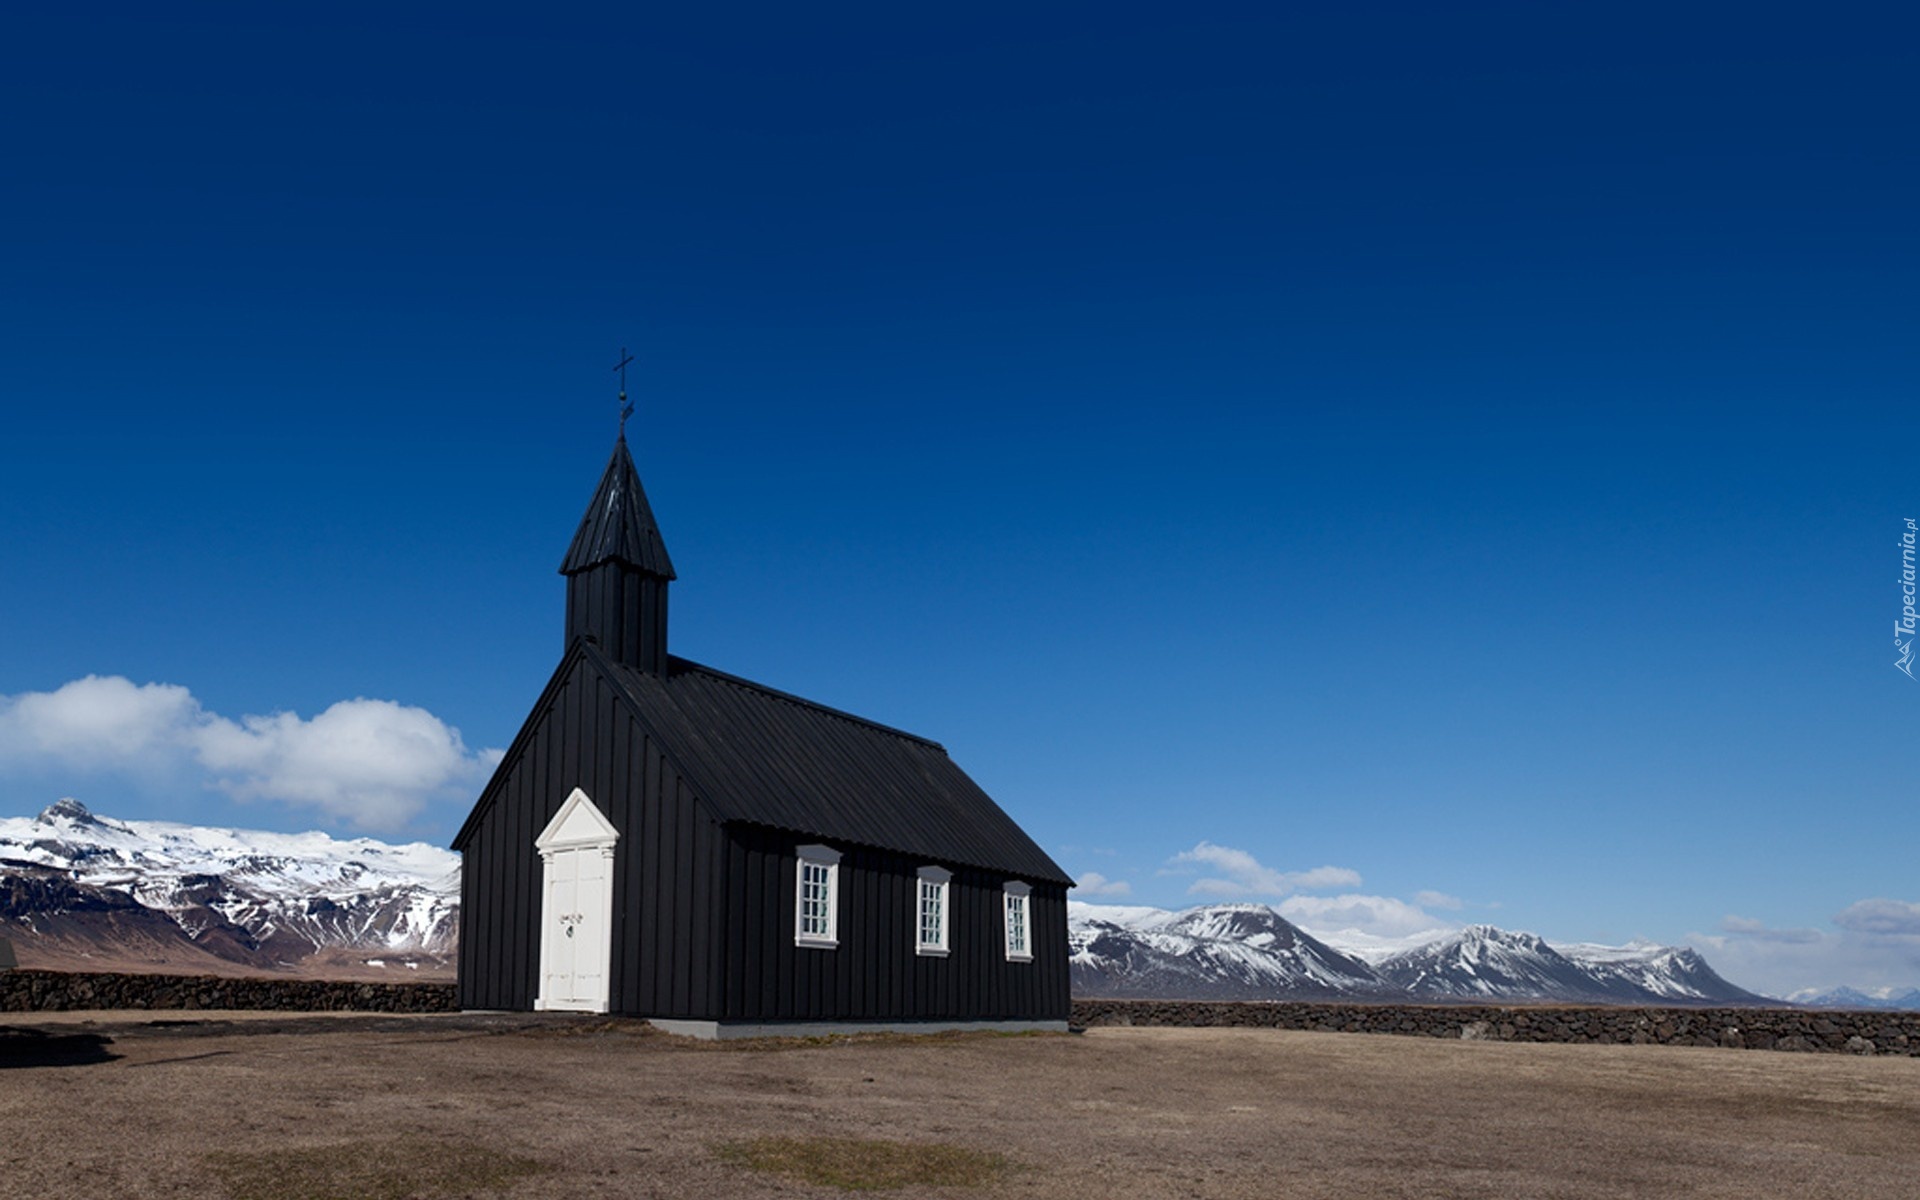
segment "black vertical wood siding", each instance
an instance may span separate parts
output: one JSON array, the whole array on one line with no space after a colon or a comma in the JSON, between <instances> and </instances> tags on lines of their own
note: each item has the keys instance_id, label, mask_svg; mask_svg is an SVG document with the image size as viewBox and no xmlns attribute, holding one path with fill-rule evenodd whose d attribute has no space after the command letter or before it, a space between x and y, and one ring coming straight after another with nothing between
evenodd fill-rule
<instances>
[{"instance_id":1,"label":"black vertical wood siding","mask_svg":"<svg viewBox=\"0 0 1920 1200\"><path fill-rule=\"evenodd\" d=\"M838 948L822 949L795 946L797 846L818 840L750 827L729 826L726 865L726 909L733 934L726 947L723 1005L715 1018L734 1021L839 1020L1066 1020L1069 1012L1068 953L1064 886L1034 883L1030 901L1031 962L1008 962L1004 942L1003 890L1007 877L975 869L954 869L949 892L949 955L921 956L916 951L917 868L932 864L864 847L842 846L838 883Z\"/></svg>"},{"instance_id":2,"label":"black vertical wood siding","mask_svg":"<svg viewBox=\"0 0 1920 1200\"><path fill-rule=\"evenodd\" d=\"M464 842L459 993L464 1008L528 1010L538 993L542 869L534 841L576 785L586 792L620 834L614 857L614 922L609 979L611 1011L673 1017L707 1017L717 1008L722 952L716 906L724 837L661 752L634 724L602 677L575 657L565 676L550 687L511 756L481 799L481 817Z\"/></svg>"},{"instance_id":3,"label":"black vertical wood siding","mask_svg":"<svg viewBox=\"0 0 1920 1200\"><path fill-rule=\"evenodd\" d=\"M610 561L568 577L565 645L571 646L576 639L591 636L610 659L643 671L663 674L667 669L668 580Z\"/></svg>"}]
</instances>

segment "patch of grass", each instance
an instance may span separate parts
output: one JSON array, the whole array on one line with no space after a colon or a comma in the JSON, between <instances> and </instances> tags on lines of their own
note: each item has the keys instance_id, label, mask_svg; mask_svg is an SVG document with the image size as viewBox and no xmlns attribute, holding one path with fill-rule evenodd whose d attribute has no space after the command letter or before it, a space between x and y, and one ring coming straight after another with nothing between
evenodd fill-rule
<instances>
[{"instance_id":1,"label":"patch of grass","mask_svg":"<svg viewBox=\"0 0 1920 1200\"><path fill-rule=\"evenodd\" d=\"M873 1139L768 1137L718 1145L714 1152L722 1161L802 1182L857 1191L921 1187L976 1187L991 1181L1011 1167L1006 1157L945 1143L908 1143Z\"/></svg>"},{"instance_id":2,"label":"patch of grass","mask_svg":"<svg viewBox=\"0 0 1920 1200\"><path fill-rule=\"evenodd\" d=\"M223 1152L208 1156L207 1163L225 1185L233 1200L396 1200L443 1195L460 1195L502 1187L516 1180L551 1169L542 1163L483 1146L417 1138L247 1152Z\"/></svg>"}]
</instances>

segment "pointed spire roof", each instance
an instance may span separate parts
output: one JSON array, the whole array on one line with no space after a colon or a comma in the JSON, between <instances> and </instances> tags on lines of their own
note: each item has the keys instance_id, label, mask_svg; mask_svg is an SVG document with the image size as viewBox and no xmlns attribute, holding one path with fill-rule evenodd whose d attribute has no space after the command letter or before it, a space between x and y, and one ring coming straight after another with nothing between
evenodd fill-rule
<instances>
[{"instance_id":1,"label":"pointed spire roof","mask_svg":"<svg viewBox=\"0 0 1920 1200\"><path fill-rule=\"evenodd\" d=\"M619 561L669 580L676 578L665 546L622 434L561 566L560 574L572 575L608 561Z\"/></svg>"}]
</instances>

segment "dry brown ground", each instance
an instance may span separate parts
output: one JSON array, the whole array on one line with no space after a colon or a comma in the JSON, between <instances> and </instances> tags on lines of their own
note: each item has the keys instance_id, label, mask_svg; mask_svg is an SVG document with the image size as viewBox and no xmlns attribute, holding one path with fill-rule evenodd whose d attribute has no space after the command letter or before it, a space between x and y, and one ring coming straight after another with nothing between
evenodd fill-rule
<instances>
[{"instance_id":1,"label":"dry brown ground","mask_svg":"<svg viewBox=\"0 0 1920 1200\"><path fill-rule=\"evenodd\" d=\"M1028 1197L1687 1197L1902 1198L1920 1196L1920 1061L1680 1048L1501 1044L1255 1030L1098 1029L1084 1035L905 1038L716 1047L653 1034L630 1024L504 1030L472 1017L271 1020L195 1026L95 1025L75 1013L60 1020L0 1018L66 1037L108 1033L112 1062L0 1068L0 1196L214 1197L223 1193L211 1154L319 1147L346 1157L428 1145L503 1152L547 1167L484 1196L752 1197L843 1194L754 1172L715 1153L717 1143L749 1137L853 1137L941 1143L1005 1153L1016 1167L984 1186L932 1195Z\"/></svg>"}]
</instances>

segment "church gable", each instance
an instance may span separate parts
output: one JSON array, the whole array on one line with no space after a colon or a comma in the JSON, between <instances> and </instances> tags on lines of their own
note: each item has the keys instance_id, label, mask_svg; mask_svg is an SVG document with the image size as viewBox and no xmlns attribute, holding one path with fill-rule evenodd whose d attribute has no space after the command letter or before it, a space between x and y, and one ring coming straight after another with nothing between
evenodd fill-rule
<instances>
[{"instance_id":1,"label":"church gable","mask_svg":"<svg viewBox=\"0 0 1920 1200\"><path fill-rule=\"evenodd\" d=\"M614 1011L694 1012L718 973L715 906L705 901L723 835L717 822L699 803L657 740L638 725L630 708L582 643L564 658L454 843L463 853L460 974L462 1006L525 1010L538 998L542 840L594 839L610 831L617 839L611 880L613 937L609 991ZM591 810L573 798L576 792L591 802Z\"/></svg>"}]
</instances>

